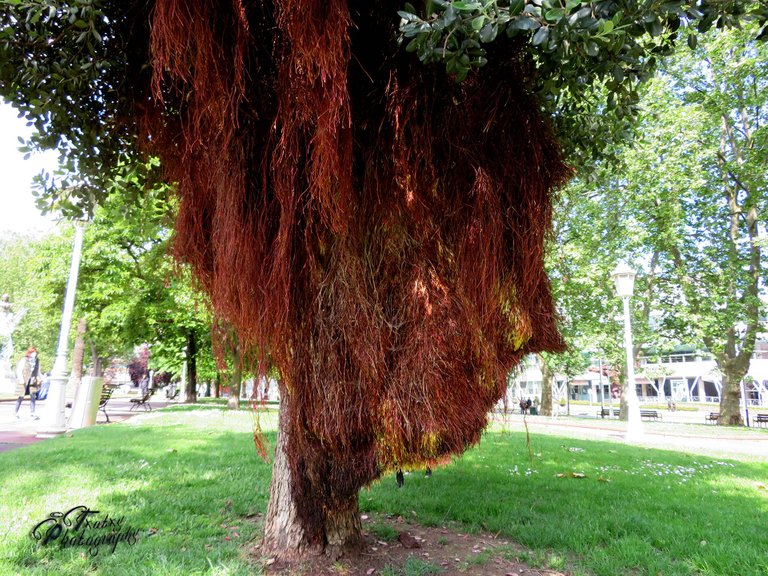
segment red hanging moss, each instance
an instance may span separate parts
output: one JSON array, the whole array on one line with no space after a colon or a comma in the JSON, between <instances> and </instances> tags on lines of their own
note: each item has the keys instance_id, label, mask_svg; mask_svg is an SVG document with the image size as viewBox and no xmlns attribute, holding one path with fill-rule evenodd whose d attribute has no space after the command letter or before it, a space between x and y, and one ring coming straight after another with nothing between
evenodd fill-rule
<instances>
[{"instance_id":1,"label":"red hanging moss","mask_svg":"<svg viewBox=\"0 0 768 576\"><path fill-rule=\"evenodd\" d=\"M398 1L285 0L244 4L238 0L157 0L152 21L153 106L145 121L153 152L160 155L171 179L177 181L181 205L176 231L177 254L192 265L211 297L216 314L233 324L242 343L268 351L283 376L289 460L294 479L294 497L310 539L318 539L329 506L343 506L385 470L460 453L478 440L490 409L505 392L507 373L529 352L563 349L543 264L543 242L550 225L550 193L569 176L554 138L525 86L531 70L514 42L490 54L488 66L459 85L438 70L421 65L395 44Z\"/></svg>"}]
</instances>

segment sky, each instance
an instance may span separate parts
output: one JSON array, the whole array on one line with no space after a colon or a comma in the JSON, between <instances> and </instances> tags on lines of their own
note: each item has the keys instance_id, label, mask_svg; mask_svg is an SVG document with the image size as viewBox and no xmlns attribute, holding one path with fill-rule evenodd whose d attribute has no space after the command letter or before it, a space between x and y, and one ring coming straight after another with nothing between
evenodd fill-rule
<instances>
[{"instance_id":1,"label":"sky","mask_svg":"<svg viewBox=\"0 0 768 576\"><path fill-rule=\"evenodd\" d=\"M31 190L32 178L44 168L51 172L57 164L57 154L53 151L42 154L34 154L27 160L22 159L24 155L17 149L22 145L18 140L18 136L27 137L32 133L24 119L17 118L17 111L0 99L0 237L12 232L19 233L40 233L51 229L54 225L51 217L43 218L35 206Z\"/></svg>"}]
</instances>

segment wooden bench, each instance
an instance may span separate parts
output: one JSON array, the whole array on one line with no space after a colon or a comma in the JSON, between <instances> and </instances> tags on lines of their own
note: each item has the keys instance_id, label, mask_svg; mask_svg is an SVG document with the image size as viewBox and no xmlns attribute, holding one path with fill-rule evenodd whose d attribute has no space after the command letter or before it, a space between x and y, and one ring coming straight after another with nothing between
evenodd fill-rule
<instances>
[{"instance_id":1,"label":"wooden bench","mask_svg":"<svg viewBox=\"0 0 768 576\"><path fill-rule=\"evenodd\" d=\"M719 412L709 412L705 417L705 423L710 423L714 422L716 423L719 419Z\"/></svg>"},{"instance_id":2,"label":"wooden bench","mask_svg":"<svg viewBox=\"0 0 768 576\"><path fill-rule=\"evenodd\" d=\"M98 410L102 411L106 419L107 423L111 423L109 417L106 411L106 406L110 399L114 390L113 388L103 387L101 392L99 405Z\"/></svg>"},{"instance_id":3,"label":"wooden bench","mask_svg":"<svg viewBox=\"0 0 768 576\"><path fill-rule=\"evenodd\" d=\"M599 413L599 414L601 418L605 418L606 416L610 416L610 409L608 408L602 408ZM620 414L620 410L618 409L613 409L613 415L617 418Z\"/></svg>"},{"instance_id":4,"label":"wooden bench","mask_svg":"<svg viewBox=\"0 0 768 576\"><path fill-rule=\"evenodd\" d=\"M661 414L656 410L640 410L641 419L657 420L661 420Z\"/></svg>"},{"instance_id":5,"label":"wooden bench","mask_svg":"<svg viewBox=\"0 0 768 576\"><path fill-rule=\"evenodd\" d=\"M763 424L768 424L768 413L760 413L755 416L755 423L762 427Z\"/></svg>"},{"instance_id":6,"label":"wooden bench","mask_svg":"<svg viewBox=\"0 0 768 576\"><path fill-rule=\"evenodd\" d=\"M152 391L149 391L140 398L135 398L130 400L131 405L130 410L131 411L140 406L144 407L145 411L151 411L152 409L149 401L152 395Z\"/></svg>"}]
</instances>

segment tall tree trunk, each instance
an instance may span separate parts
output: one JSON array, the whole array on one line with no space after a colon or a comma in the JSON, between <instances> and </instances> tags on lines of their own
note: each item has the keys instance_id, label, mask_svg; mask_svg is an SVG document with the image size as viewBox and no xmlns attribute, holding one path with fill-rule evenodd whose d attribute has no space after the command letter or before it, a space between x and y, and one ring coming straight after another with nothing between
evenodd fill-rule
<instances>
[{"instance_id":1,"label":"tall tree trunk","mask_svg":"<svg viewBox=\"0 0 768 576\"><path fill-rule=\"evenodd\" d=\"M740 400L741 394L740 385L741 381L746 374L746 370L734 366L734 362L717 362L720 364L722 376L722 383L720 409L720 415L718 420L718 424L723 425L744 425L744 421L740 409Z\"/></svg>"},{"instance_id":2,"label":"tall tree trunk","mask_svg":"<svg viewBox=\"0 0 768 576\"><path fill-rule=\"evenodd\" d=\"M82 316L79 320L77 327L76 338L73 351L71 375L71 379L78 385L80 381L83 373L83 366L85 347L85 336L87 325L86 318Z\"/></svg>"},{"instance_id":3,"label":"tall tree trunk","mask_svg":"<svg viewBox=\"0 0 768 576\"><path fill-rule=\"evenodd\" d=\"M289 396L281 389L280 421L271 481L269 502L265 523L262 547L262 555L286 562L294 561L308 555L324 553L334 558L340 557L344 550L360 543L362 534L362 527L358 508L357 495L348 503L325 508L324 541L319 544L310 543L307 534L303 528L297 507L292 497L293 487L293 480L286 453L288 438L284 422L284 415Z\"/></svg>"},{"instance_id":4,"label":"tall tree trunk","mask_svg":"<svg viewBox=\"0 0 768 576\"><path fill-rule=\"evenodd\" d=\"M93 340L89 338L88 341L89 346L91 355L91 364L90 375L94 377L99 377L103 376L103 360L99 357L95 346Z\"/></svg>"},{"instance_id":5,"label":"tall tree trunk","mask_svg":"<svg viewBox=\"0 0 768 576\"><path fill-rule=\"evenodd\" d=\"M76 337L73 351L71 373L67 384L66 395L69 398L76 398L82 378L85 347L86 319L87 318L83 317L79 319L76 332Z\"/></svg>"},{"instance_id":6,"label":"tall tree trunk","mask_svg":"<svg viewBox=\"0 0 768 576\"><path fill-rule=\"evenodd\" d=\"M541 403L540 410L542 415L547 416L553 416L553 411L552 407L553 397L552 389L553 381L553 373L544 358L540 356L541 362L542 385L541 396Z\"/></svg>"},{"instance_id":7,"label":"tall tree trunk","mask_svg":"<svg viewBox=\"0 0 768 576\"><path fill-rule=\"evenodd\" d=\"M627 400L629 393L629 380L626 373L626 369L623 369L622 372L620 402L620 408L619 419L622 421L628 421L629 417L629 408ZM634 381L631 385L635 385Z\"/></svg>"},{"instance_id":8,"label":"tall tree trunk","mask_svg":"<svg viewBox=\"0 0 768 576\"><path fill-rule=\"evenodd\" d=\"M197 403L197 383L196 364L197 344L195 331L191 328L187 334L187 352L186 350L187 359L186 403Z\"/></svg>"}]
</instances>

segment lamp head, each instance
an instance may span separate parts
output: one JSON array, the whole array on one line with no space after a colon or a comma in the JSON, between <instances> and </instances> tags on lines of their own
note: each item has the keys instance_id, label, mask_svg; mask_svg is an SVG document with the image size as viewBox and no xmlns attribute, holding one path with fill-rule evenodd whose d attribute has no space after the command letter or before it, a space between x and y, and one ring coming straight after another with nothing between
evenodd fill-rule
<instances>
[{"instance_id":1,"label":"lamp head","mask_svg":"<svg viewBox=\"0 0 768 576\"><path fill-rule=\"evenodd\" d=\"M633 296L634 281L636 274L625 262L620 262L610 276L614 279L617 295L622 298L627 298Z\"/></svg>"}]
</instances>

